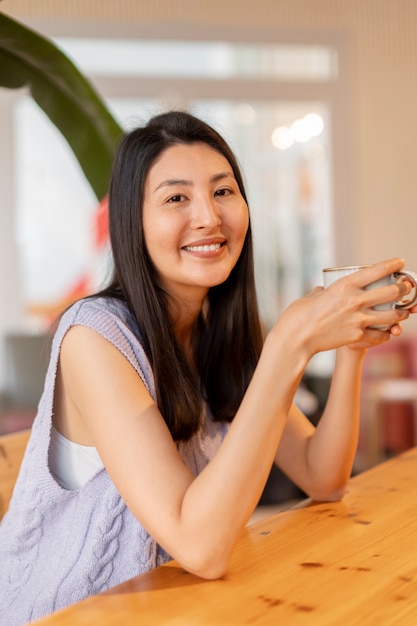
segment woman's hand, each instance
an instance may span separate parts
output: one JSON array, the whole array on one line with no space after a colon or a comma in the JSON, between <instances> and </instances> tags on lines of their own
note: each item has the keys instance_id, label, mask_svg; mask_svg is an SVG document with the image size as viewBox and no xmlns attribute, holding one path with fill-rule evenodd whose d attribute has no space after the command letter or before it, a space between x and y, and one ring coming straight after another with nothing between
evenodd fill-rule
<instances>
[{"instance_id":1,"label":"woman's hand","mask_svg":"<svg viewBox=\"0 0 417 626\"><path fill-rule=\"evenodd\" d=\"M368 285L392 273L401 271L404 266L404 259L394 258L362 269L336 281L327 288L317 287L304 297L291 304L277 323L276 328L281 328L285 324L287 329L293 333L294 341L301 340L310 357L315 353L344 346L348 346L355 349L366 349L387 341L391 335L401 335L400 323L412 313L417 312L417 305L411 310L391 308L387 310L375 310L374 306L399 300L410 291L411 287L409 282L394 283L390 285L366 290ZM390 330L378 330L372 326L387 326Z\"/></svg>"}]
</instances>

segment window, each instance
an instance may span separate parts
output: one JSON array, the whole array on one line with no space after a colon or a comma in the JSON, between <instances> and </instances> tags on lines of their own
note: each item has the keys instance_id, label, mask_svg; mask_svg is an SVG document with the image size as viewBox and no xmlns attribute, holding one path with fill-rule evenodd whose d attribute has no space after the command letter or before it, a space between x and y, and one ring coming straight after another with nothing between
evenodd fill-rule
<instances>
[{"instance_id":1,"label":"window","mask_svg":"<svg viewBox=\"0 0 417 626\"><path fill-rule=\"evenodd\" d=\"M56 42L77 65L90 75L123 76L180 77L196 79L231 79L242 78L297 81L302 80L310 81L333 80L337 78L337 52L333 46L298 44L244 43L216 41L122 40L97 39L91 40L76 38L55 38Z\"/></svg>"},{"instance_id":2,"label":"window","mask_svg":"<svg viewBox=\"0 0 417 626\"><path fill-rule=\"evenodd\" d=\"M56 41L86 74L90 75L117 118L125 128L144 122L157 111L174 106L186 107L216 127L231 144L242 165L251 207L255 244L255 259L261 309L265 325L269 327L287 304L321 282L321 268L333 262L334 238L334 165L332 158L334 139L334 105L339 77L337 48L332 45L273 44L147 40L143 41L61 38ZM64 140L31 100L23 95L14 106L16 171L16 239L19 251L27 324L42 328L48 317L70 297L99 286L109 270L108 250L96 245L97 202Z\"/></svg>"}]
</instances>

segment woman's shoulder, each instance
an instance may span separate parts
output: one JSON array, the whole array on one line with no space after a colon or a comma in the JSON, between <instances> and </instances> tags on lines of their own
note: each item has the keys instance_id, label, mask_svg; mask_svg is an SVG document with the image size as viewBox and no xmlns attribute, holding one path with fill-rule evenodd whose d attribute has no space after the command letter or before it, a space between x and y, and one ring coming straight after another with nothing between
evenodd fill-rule
<instances>
[{"instance_id":1,"label":"woman's shoulder","mask_svg":"<svg viewBox=\"0 0 417 626\"><path fill-rule=\"evenodd\" d=\"M137 325L125 302L115 298L100 296L92 296L77 301L68 308L62 316L60 322L60 326L68 327L78 324L100 328L102 326L106 327L113 325L119 326L124 325L137 335L138 331Z\"/></svg>"},{"instance_id":2,"label":"woman's shoulder","mask_svg":"<svg viewBox=\"0 0 417 626\"><path fill-rule=\"evenodd\" d=\"M55 338L56 342L60 345L69 329L74 326L81 325L89 328L98 333L112 344L124 355L139 374L152 394L154 385L151 367L143 347L143 341L137 324L126 303L120 299L104 296L95 296L79 300L68 309L62 317Z\"/></svg>"}]
</instances>

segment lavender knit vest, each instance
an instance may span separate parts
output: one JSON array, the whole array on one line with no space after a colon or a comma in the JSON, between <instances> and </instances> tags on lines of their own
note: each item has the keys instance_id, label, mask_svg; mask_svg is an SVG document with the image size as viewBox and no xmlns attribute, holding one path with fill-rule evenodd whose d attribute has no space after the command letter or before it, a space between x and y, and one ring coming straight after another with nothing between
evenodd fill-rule
<instances>
[{"instance_id":1,"label":"lavender knit vest","mask_svg":"<svg viewBox=\"0 0 417 626\"><path fill-rule=\"evenodd\" d=\"M152 372L138 337L139 333L126 306L117 300L97 298L80 301L72 306L62 317L53 341L50 361L43 392L27 449L9 508L0 525L0 626L21 626L89 596L98 593L132 577L150 570L170 560L170 556L157 544L126 507L105 469L98 471L81 490L66 491L56 483L48 470L48 454L56 373L62 339L71 326L80 324L92 328L117 347L138 373L154 399L155 393ZM192 473L196 475L205 467L220 445L227 430L227 424L214 422L207 415L203 427L189 442L178 444L179 452Z\"/></svg>"}]
</instances>

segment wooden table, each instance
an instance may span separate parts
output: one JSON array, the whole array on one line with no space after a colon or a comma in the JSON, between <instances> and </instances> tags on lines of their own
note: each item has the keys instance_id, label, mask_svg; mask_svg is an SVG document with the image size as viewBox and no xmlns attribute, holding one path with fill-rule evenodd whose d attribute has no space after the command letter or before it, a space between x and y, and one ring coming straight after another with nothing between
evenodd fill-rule
<instances>
[{"instance_id":1,"label":"wooden table","mask_svg":"<svg viewBox=\"0 0 417 626\"><path fill-rule=\"evenodd\" d=\"M384 626L394 624L404 626L417 624L417 447L353 478L343 501L335 503L312 503L308 501L301 507L282 512L246 528L236 547L227 578L216 581L205 581L186 573L174 562L157 569L37 622L41 626L127 625L178 626L307 625L334 626L371 625Z\"/></svg>"}]
</instances>

